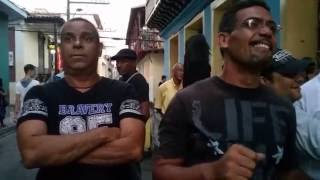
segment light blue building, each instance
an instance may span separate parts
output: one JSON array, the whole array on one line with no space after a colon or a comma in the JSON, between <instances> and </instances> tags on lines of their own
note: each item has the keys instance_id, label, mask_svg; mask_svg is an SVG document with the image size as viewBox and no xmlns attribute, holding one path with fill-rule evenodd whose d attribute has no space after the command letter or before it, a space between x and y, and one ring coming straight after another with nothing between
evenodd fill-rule
<instances>
[{"instance_id":1,"label":"light blue building","mask_svg":"<svg viewBox=\"0 0 320 180\"><path fill-rule=\"evenodd\" d=\"M146 23L149 28L155 28L160 31L160 35L164 40L164 59L163 74L170 76L170 70L173 65L178 62L183 63L184 59L185 45L186 40L193 35L200 33L204 34L211 49L211 56L212 74L220 74L222 63L219 50L216 46L215 39L217 33L219 22L226 7L238 0L179 0L181 1L173 0L148 0L146 6ZM266 0L270 7L274 18L277 23L280 23L280 0ZM280 40L280 35L277 36L278 40Z\"/></svg>"},{"instance_id":2,"label":"light blue building","mask_svg":"<svg viewBox=\"0 0 320 180\"><path fill-rule=\"evenodd\" d=\"M9 86L9 41L8 24L9 22L17 20L26 18L28 13L24 11L8 0L0 0L0 52L0 77L2 78L5 91L8 92ZM14 55L11 55L10 60L14 60Z\"/></svg>"}]
</instances>

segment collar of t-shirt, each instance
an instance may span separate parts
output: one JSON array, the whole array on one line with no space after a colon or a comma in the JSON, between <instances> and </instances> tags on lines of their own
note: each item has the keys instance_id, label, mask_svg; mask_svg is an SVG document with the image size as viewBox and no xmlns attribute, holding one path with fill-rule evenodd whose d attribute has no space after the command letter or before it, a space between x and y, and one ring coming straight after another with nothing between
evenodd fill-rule
<instances>
[{"instance_id":1,"label":"collar of t-shirt","mask_svg":"<svg viewBox=\"0 0 320 180\"><path fill-rule=\"evenodd\" d=\"M20 82L23 87L25 88L31 83L32 79L22 79Z\"/></svg>"},{"instance_id":2,"label":"collar of t-shirt","mask_svg":"<svg viewBox=\"0 0 320 180\"><path fill-rule=\"evenodd\" d=\"M216 76L212 78L213 82L221 87L223 87L229 90L230 91L234 92L235 94L252 96L252 97L256 96L260 96L262 91L266 90L266 87L262 85L260 85L256 88L245 88L233 85L226 82L219 77L217 76Z\"/></svg>"},{"instance_id":3,"label":"collar of t-shirt","mask_svg":"<svg viewBox=\"0 0 320 180\"><path fill-rule=\"evenodd\" d=\"M138 72L136 70L135 72L128 74L124 74L120 79L121 81L125 81L126 82L131 80Z\"/></svg>"}]
</instances>

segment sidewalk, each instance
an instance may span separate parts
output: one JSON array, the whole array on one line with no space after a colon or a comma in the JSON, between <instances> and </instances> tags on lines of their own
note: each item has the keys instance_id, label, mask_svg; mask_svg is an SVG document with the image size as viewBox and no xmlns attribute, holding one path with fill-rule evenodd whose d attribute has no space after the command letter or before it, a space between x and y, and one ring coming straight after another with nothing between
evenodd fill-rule
<instances>
[{"instance_id":1,"label":"sidewalk","mask_svg":"<svg viewBox=\"0 0 320 180\"><path fill-rule=\"evenodd\" d=\"M4 120L4 124L7 126L3 128L0 128L0 137L5 135L13 130L15 130L15 123L12 122L13 113L14 111L14 107L12 106L8 106L6 110L6 116Z\"/></svg>"}]
</instances>

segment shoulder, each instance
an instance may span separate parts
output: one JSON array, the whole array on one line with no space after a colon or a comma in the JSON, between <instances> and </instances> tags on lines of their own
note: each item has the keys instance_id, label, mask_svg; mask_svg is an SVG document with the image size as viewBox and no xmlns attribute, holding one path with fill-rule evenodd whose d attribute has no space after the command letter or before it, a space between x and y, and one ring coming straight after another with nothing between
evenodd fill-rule
<instances>
[{"instance_id":1,"label":"shoulder","mask_svg":"<svg viewBox=\"0 0 320 180\"><path fill-rule=\"evenodd\" d=\"M102 77L100 81L101 85L105 86L109 88L125 88L129 86L129 84L123 81L113 79Z\"/></svg>"},{"instance_id":2,"label":"shoulder","mask_svg":"<svg viewBox=\"0 0 320 180\"><path fill-rule=\"evenodd\" d=\"M39 84L41 83L37 80L32 79L34 80L30 81L34 84Z\"/></svg>"},{"instance_id":3,"label":"shoulder","mask_svg":"<svg viewBox=\"0 0 320 180\"><path fill-rule=\"evenodd\" d=\"M174 83L172 79L170 79L166 81L159 86L160 89L164 89L168 88L168 87L173 85L173 83Z\"/></svg>"},{"instance_id":4,"label":"shoulder","mask_svg":"<svg viewBox=\"0 0 320 180\"><path fill-rule=\"evenodd\" d=\"M135 80L136 78L137 80L146 82L146 80L144 76L140 73L139 73L135 76Z\"/></svg>"},{"instance_id":5,"label":"shoulder","mask_svg":"<svg viewBox=\"0 0 320 180\"><path fill-rule=\"evenodd\" d=\"M148 85L148 84L145 78L142 74L138 73L138 74L134 76L136 77L133 77L131 81L130 82L130 83L140 85L141 86Z\"/></svg>"},{"instance_id":6,"label":"shoulder","mask_svg":"<svg viewBox=\"0 0 320 180\"><path fill-rule=\"evenodd\" d=\"M307 82L301 86L301 89L302 93L311 93L308 91L315 91L320 89L320 74L317 75L317 76Z\"/></svg>"},{"instance_id":7,"label":"shoulder","mask_svg":"<svg viewBox=\"0 0 320 180\"><path fill-rule=\"evenodd\" d=\"M34 86L29 89L26 95L26 96L31 97L39 97L44 95L45 90L44 86Z\"/></svg>"},{"instance_id":8,"label":"shoulder","mask_svg":"<svg viewBox=\"0 0 320 180\"><path fill-rule=\"evenodd\" d=\"M212 78L208 78L198 81L193 84L190 85L185 88L184 88L177 93L183 96L195 95L206 94L207 91L211 91L211 90L214 86L213 87L214 83L213 84L214 79L213 76Z\"/></svg>"},{"instance_id":9,"label":"shoulder","mask_svg":"<svg viewBox=\"0 0 320 180\"><path fill-rule=\"evenodd\" d=\"M199 100L208 99L209 95L211 97L215 93L212 89L212 79L210 78L203 80L197 82L182 89L178 91L174 98L175 100L183 103L187 103L187 104L194 100Z\"/></svg>"}]
</instances>

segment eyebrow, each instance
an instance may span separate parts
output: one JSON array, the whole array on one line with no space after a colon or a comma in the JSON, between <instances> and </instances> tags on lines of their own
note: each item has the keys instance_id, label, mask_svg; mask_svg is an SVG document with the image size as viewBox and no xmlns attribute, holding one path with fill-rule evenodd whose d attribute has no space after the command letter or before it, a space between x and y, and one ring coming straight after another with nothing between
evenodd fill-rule
<instances>
[{"instance_id":1,"label":"eyebrow","mask_svg":"<svg viewBox=\"0 0 320 180\"><path fill-rule=\"evenodd\" d=\"M248 20L249 19L261 19L267 22L275 22L273 23L277 24L276 21L272 20L273 19L267 20L260 17L251 16L253 17L249 17L243 20L244 21Z\"/></svg>"}]
</instances>

